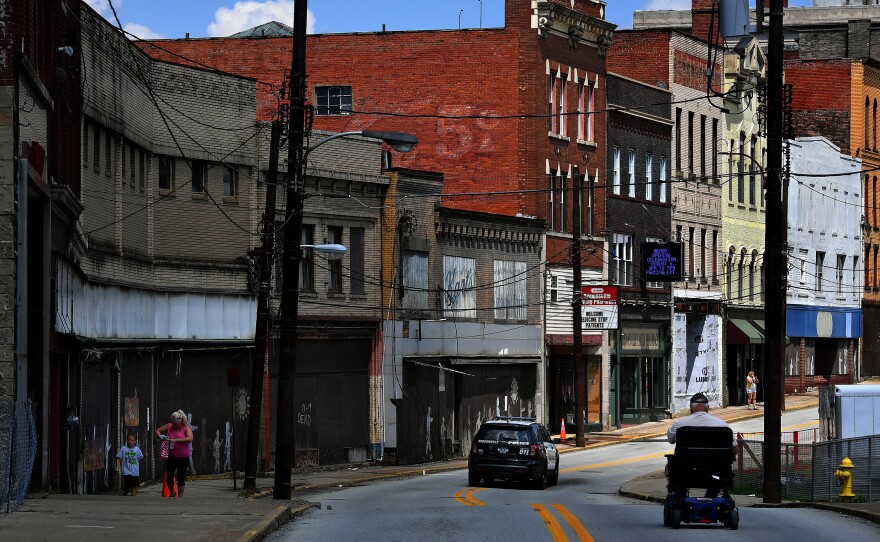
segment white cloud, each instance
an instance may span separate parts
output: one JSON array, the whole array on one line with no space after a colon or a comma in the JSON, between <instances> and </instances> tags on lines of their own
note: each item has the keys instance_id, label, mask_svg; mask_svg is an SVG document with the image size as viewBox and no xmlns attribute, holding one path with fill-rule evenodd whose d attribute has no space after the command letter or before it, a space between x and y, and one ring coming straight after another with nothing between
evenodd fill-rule
<instances>
[{"instance_id":1,"label":"white cloud","mask_svg":"<svg viewBox=\"0 0 880 542\"><path fill-rule=\"evenodd\" d=\"M137 23L129 23L124 25L125 31L129 33L126 37L133 40L136 39L164 39L166 36L152 30L148 27Z\"/></svg>"},{"instance_id":2,"label":"white cloud","mask_svg":"<svg viewBox=\"0 0 880 542\"><path fill-rule=\"evenodd\" d=\"M294 14L294 0L266 0L262 1L250 0L236 2L232 8L221 7L216 10L214 21L207 26L208 36L227 36L274 20L292 27ZM307 33L314 33L314 16L310 10L307 17Z\"/></svg>"},{"instance_id":3,"label":"white cloud","mask_svg":"<svg viewBox=\"0 0 880 542\"><path fill-rule=\"evenodd\" d=\"M105 17L112 17L112 12L110 9L110 5L108 0L85 0L85 2L97 12ZM113 5L116 9L118 14L119 8L123 2L123 0L113 0Z\"/></svg>"},{"instance_id":4,"label":"white cloud","mask_svg":"<svg viewBox=\"0 0 880 542\"><path fill-rule=\"evenodd\" d=\"M645 11L658 10L691 10L691 0L651 0L644 8Z\"/></svg>"}]
</instances>

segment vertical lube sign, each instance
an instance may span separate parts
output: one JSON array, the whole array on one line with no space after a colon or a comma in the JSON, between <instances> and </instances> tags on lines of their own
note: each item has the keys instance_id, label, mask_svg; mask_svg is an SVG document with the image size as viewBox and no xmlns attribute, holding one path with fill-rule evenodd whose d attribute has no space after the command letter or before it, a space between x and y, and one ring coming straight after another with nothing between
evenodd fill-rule
<instances>
[{"instance_id":1,"label":"vertical lube sign","mask_svg":"<svg viewBox=\"0 0 880 542\"><path fill-rule=\"evenodd\" d=\"M720 371L720 317L716 315L690 314L675 314L673 325L673 342L674 394L673 405L676 410L687 408L691 396L699 391L709 398L711 406L720 406L721 393L719 377Z\"/></svg>"},{"instance_id":2,"label":"vertical lube sign","mask_svg":"<svg viewBox=\"0 0 880 542\"><path fill-rule=\"evenodd\" d=\"M582 286L582 329L586 331L618 329L618 286Z\"/></svg>"}]
</instances>

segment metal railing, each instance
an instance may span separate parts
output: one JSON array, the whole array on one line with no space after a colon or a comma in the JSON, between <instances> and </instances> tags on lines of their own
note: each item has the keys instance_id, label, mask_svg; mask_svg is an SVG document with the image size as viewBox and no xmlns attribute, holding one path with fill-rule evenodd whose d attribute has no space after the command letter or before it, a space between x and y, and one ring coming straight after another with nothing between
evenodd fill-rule
<instances>
[{"instance_id":1,"label":"metal railing","mask_svg":"<svg viewBox=\"0 0 880 542\"><path fill-rule=\"evenodd\" d=\"M37 439L33 403L29 400L25 402L17 402L7 398L0 398L0 514L12 512L21 505L29 489L37 449Z\"/></svg>"},{"instance_id":2,"label":"metal railing","mask_svg":"<svg viewBox=\"0 0 880 542\"><path fill-rule=\"evenodd\" d=\"M803 443L783 442L780 447L782 474L782 498L788 500L813 501L838 501L840 488L834 474L843 459L848 456L853 463L852 476L853 491L857 501L880 501L880 457L874 457L880 450L880 435L821 442ZM767 452L763 440L741 439L734 484L736 493L752 493L758 495L763 491L763 469L764 457Z\"/></svg>"}]
</instances>

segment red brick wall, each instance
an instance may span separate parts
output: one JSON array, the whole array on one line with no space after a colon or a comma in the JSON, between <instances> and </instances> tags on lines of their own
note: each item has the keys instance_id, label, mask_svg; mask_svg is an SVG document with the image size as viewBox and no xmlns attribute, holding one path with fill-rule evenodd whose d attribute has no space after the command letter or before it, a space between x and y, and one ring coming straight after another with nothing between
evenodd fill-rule
<instances>
[{"instance_id":1,"label":"red brick wall","mask_svg":"<svg viewBox=\"0 0 880 542\"><path fill-rule=\"evenodd\" d=\"M651 30L629 31L615 31L612 47L607 51L607 71L623 74L627 77L654 85L660 80L669 86L669 61L670 37L668 31L661 30L655 31Z\"/></svg>"},{"instance_id":2,"label":"red brick wall","mask_svg":"<svg viewBox=\"0 0 880 542\"><path fill-rule=\"evenodd\" d=\"M847 59L838 60L796 60L786 61L784 66L786 83L791 83L794 89L792 104L794 137L801 137L822 135L839 147L844 154L850 154L851 106L851 61Z\"/></svg>"},{"instance_id":3,"label":"red brick wall","mask_svg":"<svg viewBox=\"0 0 880 542\"><path fill-rule=\"evenodd\" d=\"M400 32L312 35L307 40L307 84L309 100L313 102L315 85L352 85L354 115L342 116L315 116L314 128L337 131L379 129L412 132L421 141L412 154L393 154L394 166L441 172L445 177L443 206L509 215L521 214L546 218L548 194L524 191L546 188L546 160L579 166L581 173L599 171L599 184L604 184L604 115L596 115L595 139L598 147L548 137L546 59L601 75L594 108L605 110L604 58L586 44L571 50L567 38L551 35L542 39L531 25L530 2L507 2L505 29ZM289 74L291 40L287 38L237 39L219 38L155 42L160 46L214 67L257 79L266 84L258 84L258 118L269 118L276 107L269 84L277 86ZM604 226L603 192L597 189L594 228L598 233ZM141 42L140 47L153 56L177 62L182 60ZM452 197L456 194L491 191L521 191L504 195ZM598 10L598 4L579 0L576 9ZM574 109L576 86L570 83L568 99ZM576 118L569 116L569 134L576 134Z\"/></svg>"}]
</instances>

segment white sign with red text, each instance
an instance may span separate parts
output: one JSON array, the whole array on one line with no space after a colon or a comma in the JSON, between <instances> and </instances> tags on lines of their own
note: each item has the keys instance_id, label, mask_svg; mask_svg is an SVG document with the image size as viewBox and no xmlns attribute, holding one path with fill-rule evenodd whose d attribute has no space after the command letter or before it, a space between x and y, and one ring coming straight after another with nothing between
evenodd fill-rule
<instances>
[{"instance_id":1,"label":"white sign with red text","mask_svg":"<svg viewBox=\"0 0 880 542\"><path fill-rule=\"evenodd\" d=\"M618 329L618 286L582 286L582 329L587 331Z\"/></svg>"}]
</instances>

